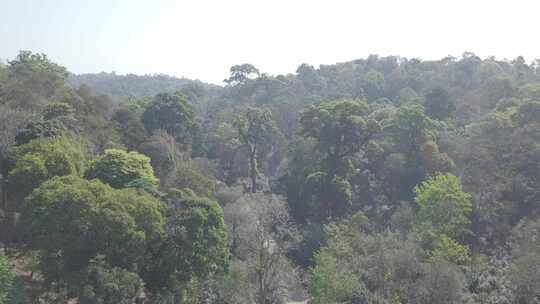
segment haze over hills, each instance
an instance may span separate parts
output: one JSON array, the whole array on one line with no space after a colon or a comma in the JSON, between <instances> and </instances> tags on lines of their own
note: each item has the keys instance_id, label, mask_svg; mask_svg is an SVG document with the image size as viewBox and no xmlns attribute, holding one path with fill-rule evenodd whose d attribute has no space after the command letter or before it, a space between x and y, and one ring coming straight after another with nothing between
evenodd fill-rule
<instances>
[{"instance_id":1,"label":"haze over hills","mask_svg":"<svg viewBox=\"0 0 540 304\"><path fill-rule=\"evenodd\" d=\"M133 74L119 75L113 72L110 73L102 72L101 73L71 74L67 80L69 85L76 88L84 84L95 92L100 94L107 95L115 100L120 100L124 98L131 97L141 98L154 96L159 93L166 92L171 93L179 90L188 85L194 85L201 86L209 90L216 89L220 86L205 83L201 81L175 77L162 74L150 75L137 75Z\"/></svg>"}]
</instances>

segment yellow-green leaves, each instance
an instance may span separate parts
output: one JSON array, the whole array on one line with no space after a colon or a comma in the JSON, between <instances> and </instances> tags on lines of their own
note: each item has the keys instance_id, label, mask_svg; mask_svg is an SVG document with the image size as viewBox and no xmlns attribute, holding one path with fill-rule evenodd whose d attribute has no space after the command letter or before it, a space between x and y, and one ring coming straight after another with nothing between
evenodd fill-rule
<instances>
[{"instance_id":1,"label":"yellow-green leaves","mask_svg":"<svg viewBox=\"0 0 540 304\"><path fill-rule=\"evenodd\" d=\"M463 191L461 184L458 178L451 174L439 174L425 181L414 189L416 196L415 201L419 206L419 210L417 214L417 222L422 225L426 224L432 227L438 232L456 238L463 236L467 233L470 222L469 216L472 211L471 195Z\"/></svg>"},{"instance_id":2,"label":"yellow-green leaves","mask_svg":"<svg viewBox=\"0 0 540 304\"><path fill-rule=\"evenodd\" d=\"M135 152L128 152L116 149L107 149L105 153L92 162L85 175L89 178L96 178L110 185L115 188L120 188L127 187L135 181L142 181L150 186L155 186L158 180L154 175L153 169L150 163L150 159L146 156Z\"/></svg>"}]
</instances>

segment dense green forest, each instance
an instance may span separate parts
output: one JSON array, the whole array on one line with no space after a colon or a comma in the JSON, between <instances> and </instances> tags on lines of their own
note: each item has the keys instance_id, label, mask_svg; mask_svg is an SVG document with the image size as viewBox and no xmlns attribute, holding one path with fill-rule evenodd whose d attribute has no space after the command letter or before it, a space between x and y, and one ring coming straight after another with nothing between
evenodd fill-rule
<instances>
[{"instance_id":1,"label":"dense green forest","mask_svg":"<svg viewBox=\"0 0 540 304\"><path fill-rule=\"evenodd\" d=\"M37 303L123 304L161 303L270 304L307 301L314 304L416 304L459 303L482 304L540 304L540 61L484 59L470 53L434 61L372 55L364 59L317 67L301 64L294 74L270 76L250 64L233 65L223 87L161 75L72 74L42 54L25 51L0 66L0 172L1 176L0 239L0 304Z\"/></svg>"}]
</instances>

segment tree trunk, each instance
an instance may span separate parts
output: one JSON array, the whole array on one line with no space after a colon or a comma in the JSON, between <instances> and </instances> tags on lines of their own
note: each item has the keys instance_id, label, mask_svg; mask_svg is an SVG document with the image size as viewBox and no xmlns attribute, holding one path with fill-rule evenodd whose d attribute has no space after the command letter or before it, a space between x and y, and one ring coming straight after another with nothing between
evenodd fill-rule
<instances>
[{"instance_id":1,"label":"tree trunk","mask_svg":"<svg viewBox=\"0 0 540 304\"><path fill-rule=\"evenodd\" d=\"M7 174L3 174L5 173L3 171L1 174L0 172L1 185L0 183L1 193L1 209L5 212L7 212Z\"/></svg>"},{"instance_id":2,"label":"tree trunk","mask_svg":"<svg viewBox=\"0 0 540 304\"><path fill-rule=\"evenodd\" d=\"M257 177L258 173L256 155L256 147L254 146L250 146L249 151L250 165L250 169L251 189L251 193L256 193L257 191Z\"/></svg>"}]
</instances>

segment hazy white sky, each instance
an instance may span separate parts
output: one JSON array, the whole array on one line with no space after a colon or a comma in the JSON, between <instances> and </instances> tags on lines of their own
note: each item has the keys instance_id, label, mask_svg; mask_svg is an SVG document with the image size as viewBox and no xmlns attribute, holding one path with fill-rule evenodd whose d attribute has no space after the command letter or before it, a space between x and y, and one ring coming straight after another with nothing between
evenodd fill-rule
<instances>
[{"instance_id":1,"label":"hazy white sky","mask_svg":"<svg viewBox=\"0 0 540 304\"><path fill-rule=\"evenodd\" d=\"M299 64L306 62L315 65L347 61L373 54L438 59L448 55L460 56L464 51L471 51L482 57L493 55L502 58L514 58L521 54L528 60L540 57L539 23L540 0L446 0L335 0L331 1L307 0L226 0L0 0L0 58L4 60L13 58L19 50L30 50L45 53L74 73L109 71L120 73L163 73L217 83L226 78L231 65L250 62L262 71L273 74L294 72Z\"/></svg>"}]
</instances>

